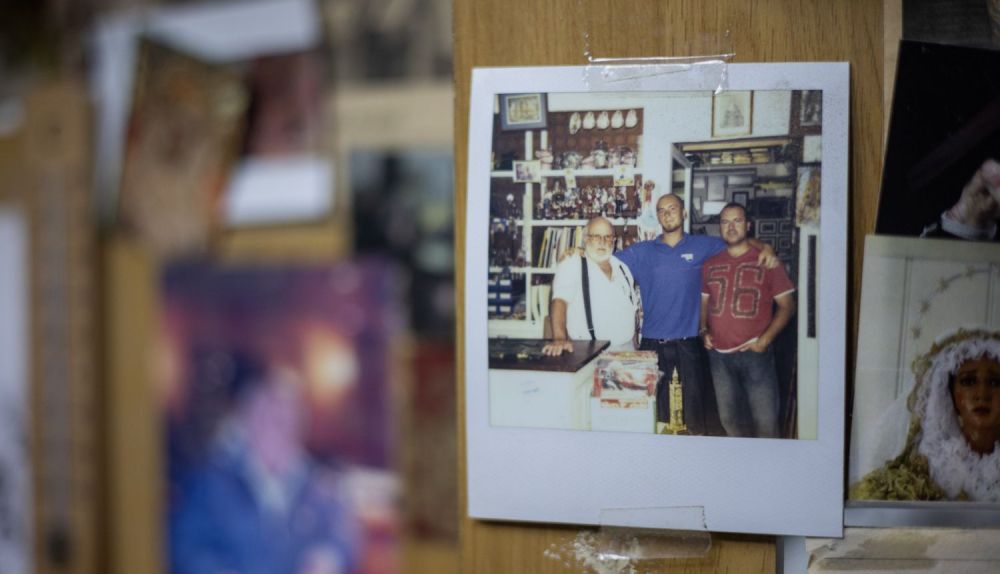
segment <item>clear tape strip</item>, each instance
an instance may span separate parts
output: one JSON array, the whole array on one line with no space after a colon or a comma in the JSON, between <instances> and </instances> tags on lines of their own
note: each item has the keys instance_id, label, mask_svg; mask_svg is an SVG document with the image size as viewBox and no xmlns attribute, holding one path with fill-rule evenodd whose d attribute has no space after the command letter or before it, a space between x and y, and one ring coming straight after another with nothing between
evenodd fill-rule
<instances>
[{"instance_id":1,"label":"clear tape strip","mask_svg":"<svg viewBox=\"0 0 1000 574\"><path fill-rule=\"evenodd\" d=\"M712 547L712 535L707 529L703 507L671 507L660 508L605 509L601 512L600 525L594 543L597 556L602 560L641 560L675 558L696 558L705 556ZM624 523L638 526L620 526Z\"/></svg>"},{"instance_id":2,"label":"clear tape strip","mask_svg":"<svg viewBox=\"0 0 1000 574\"><path fill-rule=\"evenodd\" d=\"M687 51L701 55L684 56L600 57L594 57L591 48L591 35L587 29L582 33L584 45L583 54L587 62L585 79L588 86L616 84L659 76L664 76L682 73L695 73L701 76L701 83L711 86L716 96L728 88L728 64L736 54L732 48L732 38L728 29L720 36L712 36L705 34L697 41L689 42Z\"/></svg>"},{"instance_id":3,"label":"clear tape strip","mask_svg":"<svg viewBox=\"0 0 1000 574\"><path fill-rule=\"evenodd\" d=\"M712 544L712 537L709 531L681 530L662 530L608 526L602 526L598 531L595 545L598 557L602 560L636 560L696 558L704 557L710 551Z\"/></svg>"},{"instance_id":4,"label":"clear tape strip","mask_svg":"<svg viewBox=\"0 0 1000 574\"><path fill-rule=\"evenodd\" d=\"M621 60L621 62L631 62L611 65L589 65L584 68L584 80L589 89L612 86L616 88L625 90L637 88L640 81L647 81L651 78L671 76L677 74L690 74L698 77L698 84L718 94L728 89L728 61L717 56L711 56L704 59L678 58L669 63L645 63L635 63L635 60ZM656 58L661 62L666 58ZM630 87L630 82L637 85Z\"/></svg>"}]
</instances>

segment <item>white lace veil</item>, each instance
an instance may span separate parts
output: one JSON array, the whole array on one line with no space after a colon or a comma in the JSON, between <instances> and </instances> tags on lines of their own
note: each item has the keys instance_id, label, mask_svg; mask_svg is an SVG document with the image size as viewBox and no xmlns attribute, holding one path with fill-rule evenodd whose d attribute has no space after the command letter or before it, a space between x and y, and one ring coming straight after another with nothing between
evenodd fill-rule
<instances>
[{"instance_id":1,"label":"white lace veil","mask_svg":"<svg viewBox=\"0 0 1000 574\"><path fill-rule=\"evenodd\" d=\"M985 356L1000 361L1000 332L976 329L960 329L955 332L939 338L928 352L914 361L913 368L916 384L910 397L910 409L920 429L916 437L918 452L927 458L932 479L953 499L964 491L972 501L1000 502L1000 447L987 455L981 456L970 448L962 434L948 383L949 378L965 361Z\"/></svg>"}]
</instances>

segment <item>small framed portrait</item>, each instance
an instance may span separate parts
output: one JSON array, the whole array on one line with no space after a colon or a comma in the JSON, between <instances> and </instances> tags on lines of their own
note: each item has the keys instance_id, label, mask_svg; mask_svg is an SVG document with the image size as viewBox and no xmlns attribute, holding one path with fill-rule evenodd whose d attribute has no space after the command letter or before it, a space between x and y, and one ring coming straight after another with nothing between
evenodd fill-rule
<instances>
[{"instance_id":1,"label":"small framed portrait","mask_svg":"<svg viewBox=\"0 0 1000 574\"><path fill-rule=\"evenodd\" d=\"M741 205L745 208L749 207L748 206L749 196L749 191L734 191L732 195L732 201Z\"/></svg>"},{"instance_id":2,"label":"small framed portrait","mask_svg":"<svg viewBox=\"0 0 1000 574\"><path fill-rule=\"evenodd\" d=\"M537 160L526 161L516 160L513 163L513 177L515 183L541 183L541 162Z\"/></svg>"},{"instance_id":3,"label":"small framed portrait","mask_svg":"<svg viewBox=\"0 0 1000 574\"><path fill-rule=\"evenodd\" d=\"M538 93L531 94L500 94L500 110L501 128L504 130L546 128L546 98L544 94Z\"/></svg>"},{"instance_id":4,"label":"small framed portrait","mask_svg":"<svg viewBox=\"0 0 1000 574\"><path fill-rule=\"evenodd\" d=\"M713 96L712 119L712 137L743 136L750 135L752 131L752 113L753 91L730 91Z\"/></svg>"}]
</instances>

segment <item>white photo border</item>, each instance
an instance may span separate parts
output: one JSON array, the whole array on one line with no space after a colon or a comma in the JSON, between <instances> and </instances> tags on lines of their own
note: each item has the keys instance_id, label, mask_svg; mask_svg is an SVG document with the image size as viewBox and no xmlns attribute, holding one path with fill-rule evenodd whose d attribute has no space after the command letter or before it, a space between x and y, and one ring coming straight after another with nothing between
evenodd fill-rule
<instances>
[{"instance_id":1,"label":"white photo border","mask_svg":"<svg viewBox=\"0 0 1000 574\"><path fill-rule=\"evenodd\" d=\"M818 337L822 344L819 362L817 440L795 440L568 431L490 426L488 380L487 277L488 227L489 203L490 160L495 96L502 93L665 91L716 90L720 76L700 73L696 65L690 72L678 73L675 68L644 66L640 77L624 82L609 80L586 67L552 67L473 69L470 102L465 261L465 364L468 513L471 518L541 522L838 537L842 534L844 498L844 466L848 188L849 72L848 63L729 64L726 90L823 90L823 153L821 223L818 277Z\"/></svg>"}]
</instances>

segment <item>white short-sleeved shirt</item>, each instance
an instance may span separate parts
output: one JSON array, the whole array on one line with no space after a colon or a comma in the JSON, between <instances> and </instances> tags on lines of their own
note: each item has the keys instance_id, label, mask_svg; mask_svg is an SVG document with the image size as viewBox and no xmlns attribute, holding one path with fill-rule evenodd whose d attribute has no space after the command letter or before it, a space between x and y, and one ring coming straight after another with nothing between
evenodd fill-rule
<instances>
[{"instance_id":1,"label":"white short-sleeved shirt","mask_svg":"<svg viewBox=\"0 0 1000 574\"><path fill-rule=\"evenodd\" d=\"M611 257L612 276L610 281L597 264L585 257L574 256L566 259L557 266L553 282L552 297L564 300L567 305L567 333L571 340L589 340L582 287L581 263L585 261L588 265L592 319L597 340L610 340L612 347L623 348L632 348L636 311L639 299L632 276L627 266L615 257Z\"/></svg>"}]
</instances>

